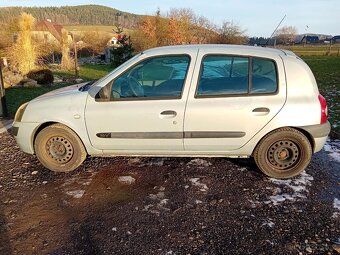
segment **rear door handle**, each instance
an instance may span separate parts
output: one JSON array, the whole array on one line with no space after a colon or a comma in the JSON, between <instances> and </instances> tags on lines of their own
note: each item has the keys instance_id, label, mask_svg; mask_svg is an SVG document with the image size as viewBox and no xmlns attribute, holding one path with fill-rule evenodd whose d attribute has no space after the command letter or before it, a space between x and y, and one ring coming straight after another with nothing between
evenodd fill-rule
<instances>
[{"instance_id":1,"label":"rear door handle","mask_svg":"<svg viewBox=\"0 0 340 255\"><path fill-rule=\"evenodd\" d=\"M263 107L259 107L252 110L252 112L256 115L261 116L269 114L270 110L269 108Z\"/></svg>"},{"instance_id":2,"label":"rear door handle","mask_svg":"<svg viewBox=\"0 0 340 255\"><path fill-rule=\"evenodd\" d=\"M162 111L160 114L160 117L163 118L173 118L177 116L177 112L172 110L164 110L166 111Z\"/></svg>"}]
</instances>

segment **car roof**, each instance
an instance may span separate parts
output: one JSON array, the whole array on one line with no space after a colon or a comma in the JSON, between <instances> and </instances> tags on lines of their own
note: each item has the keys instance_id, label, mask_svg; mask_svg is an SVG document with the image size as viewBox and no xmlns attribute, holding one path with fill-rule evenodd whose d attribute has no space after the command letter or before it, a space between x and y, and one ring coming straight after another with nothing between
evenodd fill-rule
<instances>
[{"instance_id":1,"label":"car roof","mask_svg":"<svg viewBox=\"0 0 340 255\"><path fill-rule=\"evenodd\" d=\"M161 54L165 52L170 53L185 53L191 51L200 50L209 51L213 52L217 50L220 51L226 50L227 53L233 52L235 54L243 54L243 55L247 54L252 55L252 54L261 55L289 56L296 56L293 52L286 50L276 49L272 48L268 48L257 46L236 45L220 44L193 44L191 45L182 45L166 46L149 49L144 51L143 53L148 54Z\"/></svg>"}]
</instances>

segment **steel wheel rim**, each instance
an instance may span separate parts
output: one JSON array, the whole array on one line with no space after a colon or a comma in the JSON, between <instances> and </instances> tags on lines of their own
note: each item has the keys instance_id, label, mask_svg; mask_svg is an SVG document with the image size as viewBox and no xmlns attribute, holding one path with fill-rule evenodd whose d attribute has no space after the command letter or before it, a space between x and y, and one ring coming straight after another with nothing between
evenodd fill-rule
<instances>
[{"instance_id":1,"label":"steel wheel rim","mask_svg":"<svg viewBox=\"0 0 340 255\"><path fill-rule=\"evenodd\" d=\"M66 163L70 161L74 154L74 150L72 144L69 140L62 136L54 136L56 137L51 137L46 143L46 151L49 157L55 161L59 163Z\"/></svg>"},{"instance_id":2,"label":"steel wheel rim","mask_svg":"<svg viewBox=\"0 0 340 255\"><path fill-rule=\"evenodd\" d=\"M281 140L273 143L269 148L267 152L267 158L272 167L276 169L284 171L284 170L288 170L297 165L301 157L301 153L298 145L294 142L290 140Z\"/></svg>"}]
</instances>

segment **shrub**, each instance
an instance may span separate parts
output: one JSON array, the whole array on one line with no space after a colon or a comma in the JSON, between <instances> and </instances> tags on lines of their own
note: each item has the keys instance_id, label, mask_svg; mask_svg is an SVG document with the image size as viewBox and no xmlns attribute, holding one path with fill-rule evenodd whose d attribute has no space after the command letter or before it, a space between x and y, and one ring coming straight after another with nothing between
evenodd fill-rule
<instances>
[{"instance_id":1,"label":"shrub","mask_svg":"<svg viewBox=\"0 0 340 255\"><path fill-rule=\"evenodd\" d=\"M30 71L27 75L27 77L36 81L38 82L36 83L43 85L47 85L53 83L54 79L54 77L52 71L48 69L41 69L43 70L38 70Z\"/></svg>"}]
</instances>

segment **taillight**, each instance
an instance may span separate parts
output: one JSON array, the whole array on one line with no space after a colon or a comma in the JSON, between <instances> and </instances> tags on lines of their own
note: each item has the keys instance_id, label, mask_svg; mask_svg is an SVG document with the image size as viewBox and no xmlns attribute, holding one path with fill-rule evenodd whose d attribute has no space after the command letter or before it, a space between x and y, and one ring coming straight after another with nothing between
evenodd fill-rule
<instances>
[{"instance_id":1,"label":"taillight","mask_svg":"<svg viewBox=\"0 0 340 255\"><path fill-rule=\"evenodd\" d=\"M320 103L321 109L321 117L320 124L323 124L327 122L328 116L328 112L327 103L325 99L322 95L319 94L318 97Z\"/></svg>"}]
</instances>

